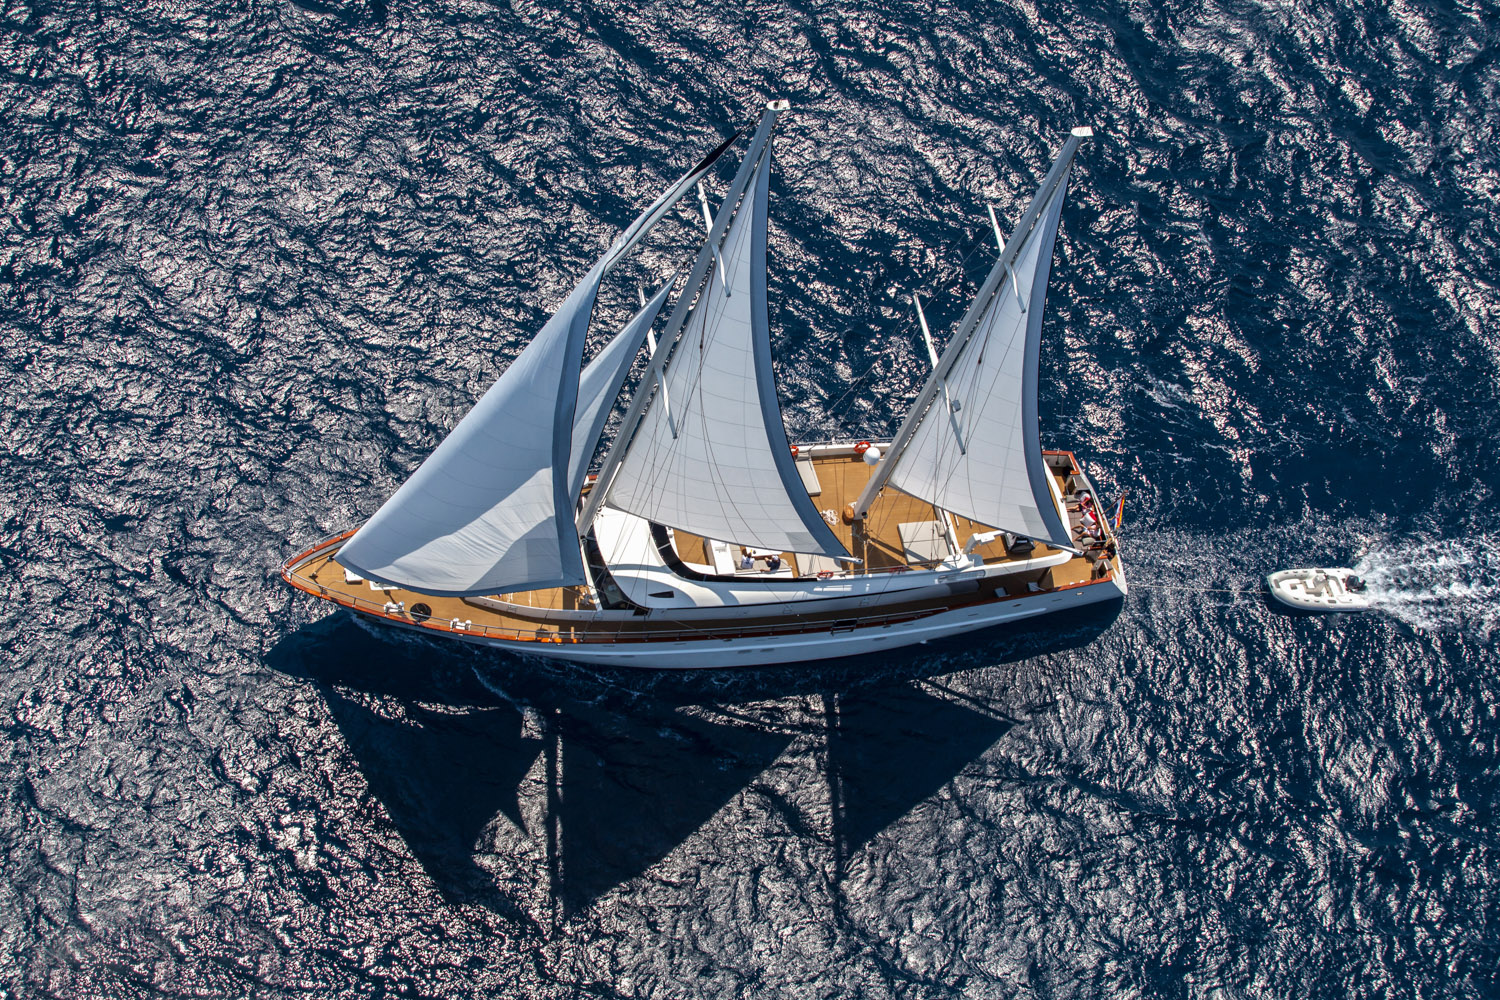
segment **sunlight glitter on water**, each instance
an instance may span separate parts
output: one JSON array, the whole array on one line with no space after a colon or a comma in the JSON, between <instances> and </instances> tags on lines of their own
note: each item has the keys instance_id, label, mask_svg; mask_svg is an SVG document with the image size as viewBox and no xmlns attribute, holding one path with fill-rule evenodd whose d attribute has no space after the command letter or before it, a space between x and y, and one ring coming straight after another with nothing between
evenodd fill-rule
<instances>
[{"instance_id":1,"label":"sunlight glitter on water","mask_svg":"<svg viewBox=\"0 0 1500 1000\"><path fill-rule=\"evenodd\" d=\"M1375 606L1417 628L1441 630L1460 630L1488 639L1500 626L1500 542L1486 535L1473 538L1375 545L1363 555L1354 569L1368 582Z\"/></svg>"}]
</instances>

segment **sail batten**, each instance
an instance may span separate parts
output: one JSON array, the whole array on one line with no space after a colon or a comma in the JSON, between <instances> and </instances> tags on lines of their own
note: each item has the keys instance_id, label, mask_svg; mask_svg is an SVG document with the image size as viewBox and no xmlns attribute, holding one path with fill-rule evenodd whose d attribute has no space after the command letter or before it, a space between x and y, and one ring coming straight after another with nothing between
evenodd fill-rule
<instances>
[{"instance_id":1,"label":"sail batten","mask_svg":"<svg viewBox=\"0 0 1500 1000\"><path fill-rule=\"evenodd\" d=\"M728 147L728 141L668 188L620 234L529 344L417 470L340 549L339 563L370 579L438 596L470 596L579 584L587 581L572 510L598 436L578 435L575 418L585 339L601 281L652 229ZM602 415L591 412L588 425L602 424Z\"/></svg>"}]
</instances>

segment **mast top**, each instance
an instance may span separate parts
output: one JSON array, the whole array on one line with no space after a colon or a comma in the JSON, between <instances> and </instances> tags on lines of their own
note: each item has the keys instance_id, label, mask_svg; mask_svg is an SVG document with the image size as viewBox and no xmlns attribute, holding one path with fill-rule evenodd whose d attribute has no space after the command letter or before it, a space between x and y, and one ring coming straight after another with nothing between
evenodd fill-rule
<instances>
[{"instance_id":1,"label":"mast top","mask_svg":"<svg viewBox=\"0 0 1500 1000\"><path fill-rule=\"evenodd\" d=\"M1093 128L1089 126L1080 126L1071 129L1071 135L1083 138L1092 138L1094 134Z\"/></svg>"},{"instance_id":2,"label":"mast top","mask_svg":"<svg viewBox=\"0 0 1500 1000\"><path fill-rule=\"evenodd\" d=\"M789 110L790 106L789 102L784 99L778 99L767 102L766 107L767 110L779 112Z\"/></svg>"}]
</instances>

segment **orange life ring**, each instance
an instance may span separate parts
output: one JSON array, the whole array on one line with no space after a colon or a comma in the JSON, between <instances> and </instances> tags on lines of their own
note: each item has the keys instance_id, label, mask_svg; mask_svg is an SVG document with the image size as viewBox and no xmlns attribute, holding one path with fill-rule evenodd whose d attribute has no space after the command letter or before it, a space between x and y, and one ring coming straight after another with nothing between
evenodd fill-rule
<instances>
[{"instance_id":1,"label":"orange life ring","mask_svg":"<svg viewBox=\"0 0 1500 1000\"><path fill-rule=\"evenodd\" d=\"M790 448L791 455L794 457L798 456L799 450L798 445L791 445Z\"/></svg>"},{"instance_id":2,"label":"orange life ring","mask_svg":"<svg viewBox=\"0 0 1500 1000\"><path fill-rule=\"evenodd\" d=\"M856 455L863 455L871 446L871 442L867 440L861 440L854 445L853 450Z\"/></svg>"}]
</instances>

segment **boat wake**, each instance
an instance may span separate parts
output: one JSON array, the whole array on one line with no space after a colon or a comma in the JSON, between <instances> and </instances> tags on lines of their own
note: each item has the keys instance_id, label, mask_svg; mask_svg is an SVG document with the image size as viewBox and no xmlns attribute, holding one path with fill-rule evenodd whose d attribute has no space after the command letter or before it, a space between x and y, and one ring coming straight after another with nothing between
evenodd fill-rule
<instances>
[{"instance_id":1,"label":"boat wake","mask_svg":"<svg viewBox=\"0 0 1500 1000\"><path fill-rule=\"evenodd\" d=\"M1265 593L1264 574L1268 566L1315 565L1340 566L1351 554L1361 552L1352 568L1367 585L1372 611L1384 612L1411 626L1425 630L1462 632L1484 638L1500 634L1500 537L1481 534L1446 540L1391 540L1381 538L1377 525L1352 526L1318 522L1268 527L1262 530L1263 546L1258 549L1224 548L1213 539L1186 532L1157 531L1126 542L1132 589L1171 601L1188 601L1200 606L1213 599L1223 607L1260 603ZM1330 548L1313 553L1298 550L1309 536L1327 540Z\"/></svg>"},{"instance_id":2,"label":"boat wake","mask_svg":"<svg viewBox=\"0 0 1500 1000\"><path fill-rule=\"evenodd\" d=\"M1368 585L1373 606L1419 628L1469 631L1487 637L1500 629L1500 542L1484 536L1477 539L1449 540L1386 547L1378 543L1363 555L1355 569Z\"/></svg>"}]
</instances>

